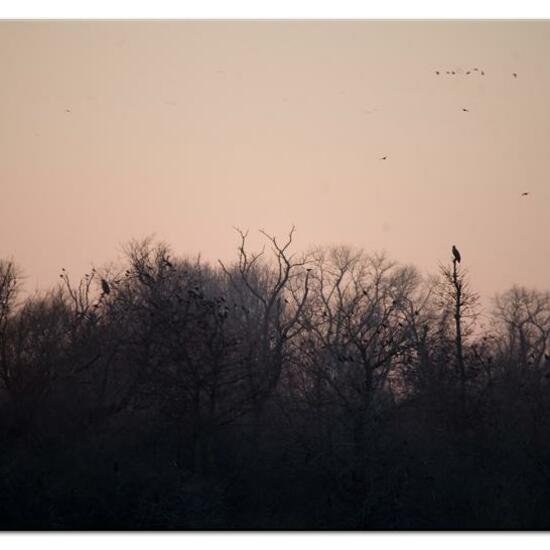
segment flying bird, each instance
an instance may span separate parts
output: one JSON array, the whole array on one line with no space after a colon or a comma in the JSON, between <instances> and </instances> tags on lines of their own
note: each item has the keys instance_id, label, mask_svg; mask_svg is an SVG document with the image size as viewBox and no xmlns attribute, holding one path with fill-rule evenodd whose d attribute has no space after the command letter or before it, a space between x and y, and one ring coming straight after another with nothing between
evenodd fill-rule
<instances>
[{"instance_id":1,"label":"flying bird","mask_svg":"<svg viewBox=\"0 0 550 550\"><path fill-rule=\"evenodd\" d=\"M529 192L524 192L520 195L523 197L524 196L528 196L529 194Z\"/></svg>"},{"instance_id":2,"label":"flying bird","mask_svg":"<svg viewBox=\"0 0 550 550\"><path fill-rule=\"evenodd\" d=\"M461 262L461 256L459 251L458 250L454 244L452 247L452 252L454 259L453 261L459 263Z\"/></svg>"},{"instance_id":3,"label":"flying bird","mask_svg":"<svg viewBox=\"0 0 550 550\"><path fill-rule=\"evenodd\" d=\"M478 68L477 67L472 70L477 71L478 71Z\"/></svg>"},{"instance_id":4,"label":"flying bird","mask_svg":"<svg viewBox=\"0 0 550 550\"><path fill-rule=\"evenodd\" d=\"M105 279L101 279L101 284L103 293L108 295L110 292L110 287L108 283Z\"/></svg>"},{"instance_id":5,"label":"flying bird","mask_svg":"<svg viewBox=\"0 0 550 550\"><path fill-rule=\"evenodd\" d=\"M465 108L462 108L462 111L465 112L469 112L469 110Z\"/></svg>"},{"instance_id":6,"label":"flying bird","mask_svg":"<svg viewBox=\"0 0 550 550\"><path fill-rule=\"evenodd\" d=\"M512 73L514 78L517 78L518 74L517 76L517 73L513 72L515 73Z\"/></svg>"},{"instance_id":7,"label":"flying bird","mask_svg":"<svg viewBox=\"0 0 550 550\"><path fill-rule=\"evenodd\" d=\"M383 156L383 158L382 156L380 160L385 160L389 157L386 156Z\"/></svg>"},{"instance_id":8,"label":"flying bird","mask_svg":"<svg viewBox=\"0 0 550 550\"><path fill-rule=\"evenodd\" d=\"M69 108L65 109L66 114L67 113L71 113L71 109L67 109Z\"/></svg>"},{"instance_id":9,"label":"flying bird","mask_svg":"<svg viewBox=\"0 0 550 550\"><path fill-rule=\"evenodd\" d=\"M481 75L484 76L485 76L485 75L484 71L481 71Z\"/></svg>"},{"instance_id":10,"label":"flying bird","mask_svg":"<svg viewBox=\"0 0 550 550\"><path fill-rule=\"evenodd\" d=\"M440 74L440 71L435 71L435 74L438 75Z\"/></svg>"}]
</instances>

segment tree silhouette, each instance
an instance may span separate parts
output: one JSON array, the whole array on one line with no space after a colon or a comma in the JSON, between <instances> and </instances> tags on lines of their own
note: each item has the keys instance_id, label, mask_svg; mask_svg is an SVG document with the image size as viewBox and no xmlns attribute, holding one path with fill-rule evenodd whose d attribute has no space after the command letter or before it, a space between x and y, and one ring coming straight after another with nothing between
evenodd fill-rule
<instances>
[{"instance_id":1,"label":"tree silhouette","mask_svg":"<svg viewBox=\"0 0 550 550\"><path fill-rule=\"evenodd\" d=\"M57 286L47 291L25 295L19 270L12 261L0 261L0 525L6 529L455 529L548 528L550 521L547 505L550 455L550 300L548 292L515 287L497 296L485 324L480 322L480 307L458 249L434 277L380 255L343 246L312 248L302 254L293 252L293 228L283 241L264 231L265 251L250 251L247 232L241 231L235 261L215 264L175 254L167 245L149 238L128 243L122 262L92 269L79 278L62 268Z\"/></svg>"}]
</instances>

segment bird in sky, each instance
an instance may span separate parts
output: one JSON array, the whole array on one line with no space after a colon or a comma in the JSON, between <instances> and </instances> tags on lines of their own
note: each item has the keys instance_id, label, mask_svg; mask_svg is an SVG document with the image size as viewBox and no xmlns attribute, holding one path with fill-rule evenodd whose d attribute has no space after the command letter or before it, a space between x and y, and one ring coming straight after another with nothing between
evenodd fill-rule
<instances>
[{"instance_id":1,"label":"bird in sky","mask_svg":"<svg viewBox=\"0 0 550 550\"><path fill-rule=\"evenodd\" d=\"M517 73L514 72L513 75L514 78L517 78Z\"/></svg>"},{"instance_id":2,"label":"bird in sky","mask_svg":"<svg viewBox=\"0 0 550 550\"><path fill-rule=\"evenodd\" d=\"M67 109L69 108L65 109L66 114L67 113L71 113L71 109Z\"/></svg>"},{"instance_id":3,"label":"bird in sky","mask_svg":"<svg viewBox=\"0 0 550 550\"><path fill-rule=\"evenodd\" d=\"M467 70L466 75L470 75L470 73L472 72L468 71Z\"/></svg>"},{"instance_id":4,"label":"bird in sky","mask_svg":"<svg viewBox=\"0 0 550 550\"><path fill-rule=\"evenodd\" d=\"M460 263L461 261L461 257L460 253L454 244L452 247L452 252L454 259L455 262Z\"/></svg>"},{"instance_id":5,"label":"bird in sky","mask_svg":"<svg viewBox=\"0 0 550 550\"><path fill-rule=\"evenodd\" d=\"M485 75L484 71L481 71L481 75L484 76L485 76Z\"/></svg>"},{"instance_id":6,"label":"bird in sky","mask_svg":"<svg viewBox=\"0 0 550 550\"><path fill-rule=\"evenodd\" d=\"M440 71L435 71L435 74L438 75L440 74Z\"/></svg>"},{"instance_id":7,"label":"bird in sky","mask_svg":"<svg viewBox=\"0 0 550 550\"><path fill-rule=\"evenodd\" d=\"M469 112L469 110L465 108L462 108L462 111L465 112Z\"/></svg>"},{"instance_id":8,"label":"bird in sky","mask_svg":"<svg viewBox=\"0 0 550 550\"><path fill-rule=\"evenodd\" d=\"M524 196L528 196L529 194L529 192L524 192L520 195L523 197Z\"/></svg>"},{"instance_id":9,"label":"bird in sky","mask_svg":"<svg viewBox=\"0 0 550 550\"><path fill-rule=\"evenodd\" d=\"M473 70L477 72L479 70L476 66Z\"/></svg>"},{"instance_id":10,"label":"bird in sky","mask_svg":"<svg viewBox=\"0 0 550 550\"><path fill-rule=\"evenodd\" d=\"M383 158L382 156L380 160L385 160L389 157L386 156L383 156Z\"/></svg>"},{"instance_id":11,"label":"bird in sky","mask_svg":"<svg viewBox=\"0 0 550 550\"><path fill-rule=\"evenodd\" d=\"M105 279L101 279L101 284L103 293L108 295L110 292L110 287L108 283Z\"/></svg>"}]
</instances>

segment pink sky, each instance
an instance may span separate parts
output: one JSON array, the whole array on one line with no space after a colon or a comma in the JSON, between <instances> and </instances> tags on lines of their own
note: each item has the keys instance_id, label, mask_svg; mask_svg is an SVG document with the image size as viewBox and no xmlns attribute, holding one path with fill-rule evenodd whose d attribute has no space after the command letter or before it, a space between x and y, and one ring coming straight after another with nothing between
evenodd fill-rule
<instances>
[{"instance_id":1,"label":"pink sky","mask_svg":"<svg viewBox=\"0 0 550 550\"><path fill-rule=\"evenodd\" d=\"M344 244L385 251L392 257L431 273L450 258L450 245L458 245L477 291L487 297L516 283L539 288L550 287L550 191L547 180L550 169L550 22L363 22L0 22L0 154L0 257L13 257L25 271L29 291L56 283L61 266L76 274L119 257L125 241L153 234L171 244L177 254L197 254L213 261L233 257L238 242L232 225L282 234L295 224L297 250L316 244Z\"/></svg>"}]
</instances>

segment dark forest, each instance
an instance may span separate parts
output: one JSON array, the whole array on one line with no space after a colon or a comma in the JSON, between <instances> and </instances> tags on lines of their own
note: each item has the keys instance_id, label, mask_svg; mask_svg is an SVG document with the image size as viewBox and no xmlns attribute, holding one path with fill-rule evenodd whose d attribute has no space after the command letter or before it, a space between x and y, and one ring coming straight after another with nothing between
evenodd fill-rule
<instances>
[{"instance_id":1,"label":"dark forest","mask_svg":"<svg viewBox=\"0 0 550 550\"><path fill-rule=\"evenodd\" d=\"M468 251L453 254L429 276L379 254L338 246L294 252L293 230L281 240L264 232L265 249L251 251L246 232L237 231L237 253L232 263L213 263L174 254L166 244L150 239L128 243L122 265L93 269L80 278L61 267L58 287L31 295L24 293L24 267L7 258L0 263L0 529L85 530L339 529L352 530L423 529L550 529L550 292L515 287L493 299L482 320L480 300L468 281Z\"/></svg>"}]
</instances>

